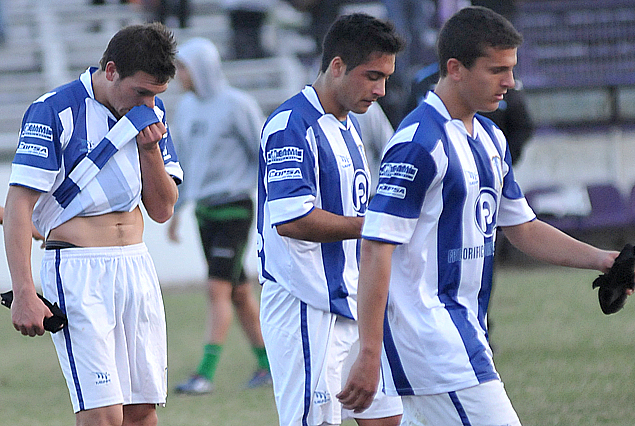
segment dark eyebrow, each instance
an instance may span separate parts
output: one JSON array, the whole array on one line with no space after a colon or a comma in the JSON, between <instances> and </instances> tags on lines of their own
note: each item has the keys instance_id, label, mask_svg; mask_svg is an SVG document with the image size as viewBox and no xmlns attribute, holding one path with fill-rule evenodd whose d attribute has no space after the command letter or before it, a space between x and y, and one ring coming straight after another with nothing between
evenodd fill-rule
<instances>
[{"instance_id":1,"label":"dark eyebrow","mask_svg":"<svg viewBox=\"0 0 635 426\"><path fill-rule=\"evenodd\" d=\"M368 70L367 69L366 74L371 76L374 77L379 78L384 77L382 78L387 78L390 76L383 72L374 70Z\"/></svg>"}]
</instances>

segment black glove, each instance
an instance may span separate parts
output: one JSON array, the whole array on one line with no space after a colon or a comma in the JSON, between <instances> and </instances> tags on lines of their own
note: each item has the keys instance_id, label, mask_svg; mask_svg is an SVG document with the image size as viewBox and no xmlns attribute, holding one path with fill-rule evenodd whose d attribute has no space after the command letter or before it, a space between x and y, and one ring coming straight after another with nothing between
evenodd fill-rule
<instances>
[{"instance_id":1,"label":"black glove","mask_svg":"<svg viewBox=\"0 0 635 426\"><path fill-rule=\"evenodd\" d=\"M44 329L52 333L58 332L68 324L68 321L66 316L57 303L53 304L41 295L37 295L49 309L53 315L52 317L45 317L43 323ZM13 299L13 291L9 291L4 293L0 294L0 303L10 309Z\"/></svg>"},{"instance_id":2,"label":"black glove","mask_svg":"<svg viewBox=\"0 0 635 426\"><path fill-rule=\"evenodd\" d=\"M601 309L603 313L607 315L615 313L622 309L625 304L627 296L626 289L635 289L635 252L634 247L630 244L626 244L615 261L608 273L601 275L593 281L593 288L599 287L598 296Z\"/></svg>"}]
</instances>

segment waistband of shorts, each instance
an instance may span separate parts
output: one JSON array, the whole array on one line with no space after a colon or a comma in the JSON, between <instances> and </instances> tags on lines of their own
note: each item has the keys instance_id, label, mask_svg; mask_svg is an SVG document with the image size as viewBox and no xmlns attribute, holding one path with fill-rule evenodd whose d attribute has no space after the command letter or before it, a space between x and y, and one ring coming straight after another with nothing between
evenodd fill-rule
<instances>
[{"instance_id":1,"label":"waistband of shorts","mask_svg":"<svg viewBox=\"0 0 635 426\"><path fill-rule=\"evenodd\" d=\"M58 250L63 254L64 258L102 258L123 257L137 255L142 255L148 253L147 245L142 241L141 243L123 246L91 247L73 247L50 250L45 250L43 259L45 260L54 258Z\"/></svg>"}]
</instances>

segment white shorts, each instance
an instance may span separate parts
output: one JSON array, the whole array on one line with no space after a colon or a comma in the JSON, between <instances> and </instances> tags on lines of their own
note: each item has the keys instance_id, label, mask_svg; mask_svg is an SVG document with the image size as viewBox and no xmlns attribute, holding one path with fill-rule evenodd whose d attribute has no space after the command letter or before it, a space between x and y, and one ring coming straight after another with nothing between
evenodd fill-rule
<instances>
[{"instance_id":1,"label":"white shorts","mask_svg":"<svg viewBox=\"0 0 635 426\"><path fill-rule=\"evenodd\" d=\"M359 350L357 322L311 307L291 295L276 283L266 282L262 288L260 317L262 332L271 368L275 398L281 426L296 426L339 425L345 418L382 418L400 415L402 410L401 397L389 397L382 392L383 384L381 380L374 401L370 408L361 413L343 409L336 396L342 389Z\"/></svg>"},{"instance_id":2,"label":"white shorts","mask_svg":"<svg viewBox=\"0 0 635 426\"><path fill-rule=\"evenodd\" d=\"M401 426L463 426L467 425L474 426L522 426L505 391L503 383L497 379L476 386L453 392L432 395L406 396L402 397L404 411Z\"/></svg>"},{"instance_id":3,"label":"white shorts","mask_svg":"<svg viewBox=\"0 0 635 426\"><path fill-rule=\"evenodd\" d=\"M46 251L42 260L41 279L44 296L53 303L57 302L68 317L68 327L52 335L62 370L68 385L74 412L118 404L126 405L144 403L165 404L167 390L167 352L165 316L162 297L154 266L145 243L121 247L66 248Z\"/></svg>"}]
</instances>

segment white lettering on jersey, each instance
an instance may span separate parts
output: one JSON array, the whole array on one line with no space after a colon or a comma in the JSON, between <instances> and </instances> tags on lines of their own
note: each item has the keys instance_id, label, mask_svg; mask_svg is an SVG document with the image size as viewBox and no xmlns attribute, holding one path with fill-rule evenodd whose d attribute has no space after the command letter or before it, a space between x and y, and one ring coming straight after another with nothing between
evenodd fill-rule
<instances>
[{"instance_id":1,"label":"white lettering on jersey","mask_svg":"<svg viewBox=\"0 0 635 426\"><path fill-rule=\"evenodd\" d=\"M413 181L418 171L418 168L411 164L407 163L385 163L381 166L379 178L390 178L394 177L408 180L409 181Z\"/></svg>"},{"instance_id":2,"label":"white lettering on jersey","mask_svg":"<svg viewBox=\"0 0 635 426\"><path fill-rule=\"evenodd\" d=\"M35 138L41 139L47 141L53 141L53 132L51 127L47 125L39 123L26 123L24 126L20 136L22 138L26 137Z\"/></svg>"},{"instance_id":3,"label":"white lettering on jersey","mask_svg":"<svg viewBox=\"0 0 635 426\"><path fill-rule=\"evenodd\" d=\"M406 195L406 188L401 186L385 184L378 185L377 194L396 198L400 199L404 199Z\"/></svg>"},{"instance_id":4,"label":"white lettering on jersey","mask_svg":"<svg viewBox=\"0 0 635 426\"><path fill-rule=\"evenodd\" d=\"M267 181L272 182L293 179L302 179L302 173L300 168L289 168L287 169L283 169L279 170L273 169L269 171Z\"/></svg>"},{"instance_id":5,"label":"white lettering on jersey","mask_svg":"<svg viewBox=\"0 0 635 426\"><path fill-rule=\"evenodd\" d=\"M272 149L267 152L267 165L289 161L300 162L300 164L303 160L303 149L291 146L273 149Z\"/></svg>"},{"instance_id":6,"label":"white lettering on jersey","mask_svg":"<svg viewBox=\"0 0 635 426\"><path fill-rule=\"evenodd\" d=\"M16 151L16 154L21 154L32 155L40 157L47 158L48 156L48 148L37 144L29 144L21 141Z\"/></svg>"}]
</instances>

